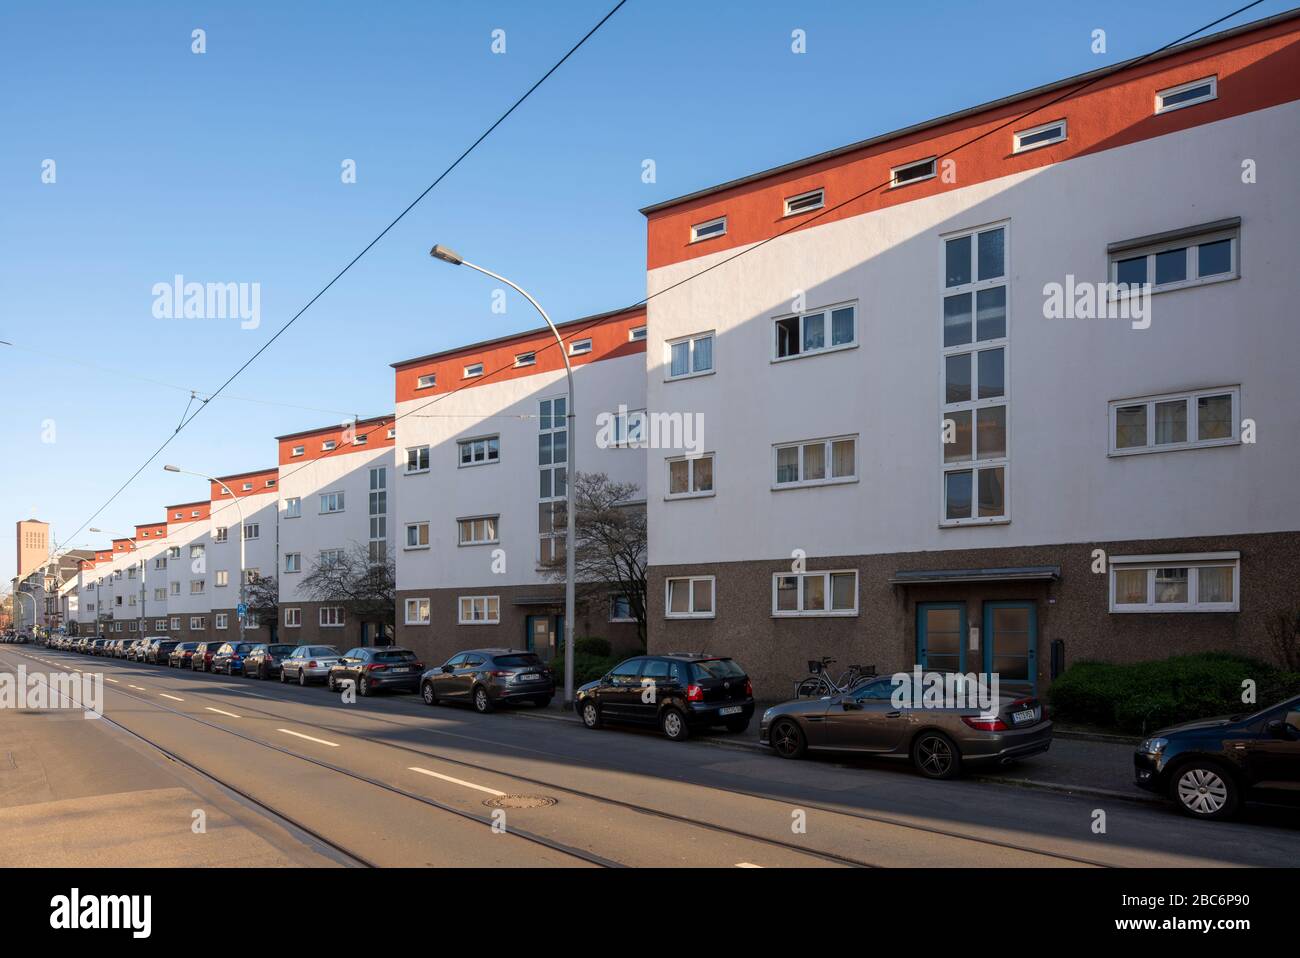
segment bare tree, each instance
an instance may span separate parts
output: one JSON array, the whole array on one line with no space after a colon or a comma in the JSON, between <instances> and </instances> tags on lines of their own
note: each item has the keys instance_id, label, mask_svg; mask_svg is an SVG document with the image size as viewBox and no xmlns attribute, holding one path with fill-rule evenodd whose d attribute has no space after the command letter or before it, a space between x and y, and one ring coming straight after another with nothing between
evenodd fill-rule
<instances>
[{"instance_id":1,"label":"bare tree","mask_svg":"<svg viewBox=\"0 0 1300 958\"><path fill-rule=\"evenodd\" d=\"M615 482L603 473L578 473L574 490L576 510L575 525L575 564L576 592L587 601L603 606L612 594L626 596L631 616L636 620L638 636L643 649L647 642L646 613L647 522L645 503L639 486L630 482ZM544 564L552 580L563 582L566 574L564 552ZM556 528L563 528L566 521L564 504L560 504L555 520Z\"/></svg>"},{"instance_id":2,"label":"bare tree","mask_svg":"<svg viewBox=\"0 0 1300 958\"><path fill-rule=\"evenodd\" d=\"M1300 671L1300 608L1282 611L1278 611L1265 621L1264 628L1270 640L1271 648L1277 661L1288 671Z\"/></svg>"},{"instance_id":3,"label":"bare tree","mask_svg":"<svg viewBox=\"0 0 1300 958\"><path fill-rule=\"evenodd\" d=\"M319 556L299 583L299 589L313 601L334 603L343 607L346 614L360 621L381 622L390 636L395 627L396 609L395 564L392 555L386 552L382 558L372 558L368 545L354 542L351 547L323 561Z\"/></svg>"},{"instance_id":4,"label":"bare tree","mask_svg":"<svg viewBox=\"0 0 1300 958\"><path fill-rule=\"evenodd\" d=\"M279 612L278 584L275 576L264 576L259 574L249 580L245 588L245 602L250 613L256 616L258 621L269 628L271 634L275 634Z\"/></svg>"}]
</instances>

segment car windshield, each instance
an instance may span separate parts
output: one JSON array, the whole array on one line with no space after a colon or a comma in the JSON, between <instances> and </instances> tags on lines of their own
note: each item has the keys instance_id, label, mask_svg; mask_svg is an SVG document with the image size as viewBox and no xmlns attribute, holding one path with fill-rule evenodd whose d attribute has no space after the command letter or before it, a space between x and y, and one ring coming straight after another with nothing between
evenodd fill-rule
<instances>
[{"instance_id":1,"label":"car windshield","mask_svg":"<svg viewBox=\"0 0 1300 958\"><path fill-rule=\"evenodd\" d=\"M338 650L332 647L311 647L306 654L317 656L340 656Z\"/></svg>"},{"instance_id":2,"label":"car windshield","mask_svg":"<svg viewBox=\"0 0 1300 958\"><path fill-rule=\"evenodd\" d=\"M277 644L275 645L267 646L267 651L273 654L282 655L288 654L294 650L293 646Z\"/></svg>"},{"instance_id":3,"label":"car windshield","mask_svg":"<svg viewBox=\"0 0 1300 958\"><path fill-rule=\"evenodd\" d=\"M539 657L531 653L521 654L496 656L493 661L502 668L533 667L542 667L542 663Z\"/></svg>"},{"instance_id":4,"label":"car windshield","mask_svg":"<svg viewBox=\"0 0 1300 958\"><path fill-rule=\"evenodd\" d=\"M401 651L394 651L376 652L373 657L373 660L379 662L404 662L413 661L417 658L412 652L403 650Z\"/></svg>"},{"instance_id":5,"label":"car windshield","mask_svg":"<svg viewBox=\"0 0 1300 958\"><path fill-rule=\"evenodd\" d=\"M732 659L716 659L692 663L695 678L720 678L724 679L741 678L746 675L743 671Z\"/></svg>"}]
</instances>

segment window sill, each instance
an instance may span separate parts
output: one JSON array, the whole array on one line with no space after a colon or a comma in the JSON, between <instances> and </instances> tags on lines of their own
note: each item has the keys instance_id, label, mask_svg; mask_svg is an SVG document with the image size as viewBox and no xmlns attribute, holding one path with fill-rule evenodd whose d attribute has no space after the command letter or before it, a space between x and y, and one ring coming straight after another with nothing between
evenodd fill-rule
<instances>
[{"instance_id":1,"label":"window sill","mask_svg":"<svg viewBox=\"0 0 1300 958\"><path fill-rule=\"evenodd\" d=\"M716 618L715 613L699 614L671 614L665 613L665 620L707 620Z\"/></svg>"},{"instance_id":2,"label":"window sill","mask_svg":"<svg viewBox=\"0 0 1300 958\"><path fill-rule=\"evenodd\" d=\"M1150 283L1150 294L1154 295L1238 280L1240 279L1240 272L1223 274L1214 274L1204 277L1167 283L1158 285ZM1140 284L1137 295L1130 291L1114 293L1108 297L1108 303L1122 303L1134 298L1140 298L1142 289L1147 284Z\"/></svg>"},{"instance_id":3,"label":"window sill","mask_svg":"<svg viewBox=\"0 0 1300 958\"><path fill-rule=\"evenodd\" d=\"M685 373L677 376L665 376L663 382L668 383L700 378L716 374L715 368L701 371Z\"/></svg>"},{"instance_id":4,"label":"window sill","mask_svg":"<svg viewBox=\"0 0 1300 958\"><path fill-rule=\"evenodd\" d=\"M856 617L860 614L858 610L839 610L837 611L819 611L805 612L783 611L772 611L770 618L781 619L791 618L795 619L812 618L841 618Z\"/></svg>"},{"instance_id":5,"label":"window sill","mask_svg":"<svg viewBox=\"0 0 1300 958\"><path fill-rule=\"evenodd\" d=\"M498 538L497 540L491 540L464 542L458 542L458 548L472 547L476 547L501 544Z\"/></svg>"},{"instance_id":6,"label":"window sill","mask_svg":"<svg viewBox=\"0 0 1300 958\"><path fill-rule=\"evenodd\" d=\"M458 468L472 468L499 464L500 460L496 459L497 460L489 460L481 462L462 463L458 463Z\"/></svg>"},{"instance_id":7,"label":"window sill","mask_svg":"<svg viewBox=\"0 0 1300 958\"><path fill-rule=\"evenodd\" d=\"M410 469L404 471L402 475L407 476L426 474L430 472L430 468L425 468L412 470Z\"/></svg>"},{"instance_id":8,"label":"window sill","mask_svg":"<svg viewBox=\"0 0 1300 958\"><path fill-rule=\"evenodd\" d=\"M1238 438L1178 443L1173 443L1142 447L1136 447L1120 449L1111 449L1108 453L1108 458L1122 458L1131 456L1153 454L1240 445L1242 441Z\"/></svg>"},{"instance_id":9,"label":"window sill","mask_svg":"<svg viewBox=\"0 0 1300 958\"><path fill-rule=\"evenodd\" d=\"M682 493L676 494L666 494L663 501L674 501L712 498L717 494L713 491L705 492Z\"/></svg>"},{"instance_id":10,"label":"window sill","mask_svg":"<svg viewBox=\"0 0 1300 958\"><path fill-rule=\"evenodd\" d=\"M420 545L418 546L403 546L403 552L428 551L431 547L428 545Z\"/></svg>"},{"instance_id":11,"label":"window sill","mask_svg":"<svg viewBox=\"0 0 1300 958\"><path fill-rule=\"evenodd\" d=\"M942 529L958 528L972 526L1006 525L1011 522L1009 515L1001 517L977 518L950 520L941 520L938 527Z\"/></svg>"},{"instance_id":12,"label":"window sill","mask_svg":"<svg viewBox=\"0 0 1300 958\"><path fill-rule=\"evenodd\" d=\"M770 359L770 364L778 364L840 352L859 348L860 344L855 341L850 343L845 343L801 352L785 356L778 356Z\"/></svg>"},{"instance_id":13,"label":"window sill","mask_svg":"<svg viewBox=\"0 0 1300 958\"><path fill-rule=\"evenodd\" d=\"M458 621L458 625L465 626L495 626L500 624L500 620L493 620L491 621Z\"/></svg>"},{"instance_id":14,"label":"window sill","mask_svg":"<svg viewBox=\"0 0 1300 958\"><path fill-rule=\"evenodd\" d=\"M825 480L818 480L807 482L796 482L772 484L770 488L773 492L797 489L806 489L854 484L860 480L855 476Z\"/></svg>"}]
</instances>

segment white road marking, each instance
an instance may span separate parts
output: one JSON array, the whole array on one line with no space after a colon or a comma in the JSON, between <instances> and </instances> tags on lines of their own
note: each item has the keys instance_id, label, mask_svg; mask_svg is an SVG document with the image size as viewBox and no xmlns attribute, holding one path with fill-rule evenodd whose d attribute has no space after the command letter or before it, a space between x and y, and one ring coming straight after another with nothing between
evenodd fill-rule
<instances>
[{"instance_id":1,"label":"white road marking","mask_svg":"<svg viewBox=\"0 0 1300 958\"><path fill-rule=\"evenodd\" d=\"M115 684L120 684L117 680L109 677L105 677L105 681Z\"/></svg>"},{"instance_id":2,"label":"white road marking","mask_svg":"<svg viewBox=\"0 0 1300 958\"><path fill-rule=\"evenodd\" d=\"M242 716L219 709L211 707L206 707L206 710L219 714L234 718L239 718Z\"/></svg>"},{"instance_id":3,"label":"white road marking","mask_svg":"<svg viewBox=\"0 0 1300 958\"><path fill-rule=\"evenodd\" d=\"M129 685L128 687L134 689L143 691L146 690L142 687L133 685Z\"/></svg>"},{"instance_id":4,"label":"white road marking","mask_svg":"<svg viewBox=\"0 0 1300 958\"><path fill-rule=\"evenodd\" d=\"M408 767L408 770L422 774L455 784L490 794L499 797L504 796L506 793L435 772L430 770L418 767Z\"/></svg>"},{"instance_id":5,"label":"white road marking","mask_svg":"<svg viewBox=\"0 0 1300 958\"><path fill-rule=\"evenodd\" d=\"M764 867L762 866L747 862L740 862L742 863L737 863L735 867L742 868L747 868L758 869Z\"/></svg>"},{"instance_id":6,"label":"white road marking","mask_svg":"<svg viewBox=\"0 0 1300 958\"><path fill-rule=\"evenodd\" d=\"M161 697L167 698L175 701L182 702L184 701L184 699L165 693L159 693Z\"/></svg>"},{"instance_id":7,"label":"white road marking","mask_svg":"<svg viewBox=\"0 0 1300 958\"><path fill-rule=\"evenodd\" d=\"M333 747L339 747L337 743L332 742L310 736L287 729L281 728L276 730L300 738L321 744Z\"/></svg>"}]
</instances>

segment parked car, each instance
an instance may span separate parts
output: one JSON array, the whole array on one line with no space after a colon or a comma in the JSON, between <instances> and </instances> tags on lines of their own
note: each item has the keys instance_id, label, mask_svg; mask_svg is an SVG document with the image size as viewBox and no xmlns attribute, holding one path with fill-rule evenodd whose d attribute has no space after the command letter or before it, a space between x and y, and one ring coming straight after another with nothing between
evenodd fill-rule
<instances>
[{"instance_id":1,"label":"parked car","mask_svg":"<svg viewBox=\"0 0 1300 958\"><path fill-rule=\"evenodd\" d=\"M150 646L154 640L154 637L146 637L135 641L130 647L129 659L140 663L144 663Z\"/></svg>"},{"instance_id":2,"label":"parked car","mask_svg":"<svg viewBox=\"0 0 1300 958\"><path fill-rule=\"evenodd\" d=\"M547 707L555 693L555 679L543 661L532 651L497 648L462 651L453 656L444 664L424 672L420 680L420 692L425 703L431 705L449 702L471 705L480 713L490 712L498 705L528 701L540 707Z\"/></svg>"},{"instance_id":3,"label":"parked car","mask_svg":"<svg viewBox=\"0 0 1300 958\"><path fill-rule=\"evenodd\" d=\"M103 639L95 639L89 644L88 649L89 654L96 656L102 656L104 652L109 640Z\"/></svg>"},{"instance_id":4,"label":"parked car","mask_svg":"<svg viewBox=\"0 0 1300 958\"><path fill-rule=\"evenodd\" d=\"M165 666L169 665L169 660L172 650L179 644L178 640L160 638L152 641L145 652L145 663Z\"/></svg>"},{"instance_id":5,"label":"parked car","mask_svg":"<svg viewBox=\"0 0 1300 958\"><path fill-rule=\"evenodd\" d=\"M168 655L168 666L175 668L189 668L191 659L199 643L195 642L178 642Z\"/></svg>"},{"instance_id":6,"label":"parked car","mask_svg":"<svg viewBox=\"0 0 1300 958\"><path fill-rule=\"evenodd\" d=\"M264 643L254 645L244 659L244 674L258 679L267 680L280 673L284 657L293 652L296 647L289 644L270 644Z\"/></svg>"},{"instance_id":7,"label":"parked car","mask_svg":"<svg viewBox=\"0 0 1300 958\"><path fill-rule=\"evenodd\" d=\"M574 706L584 724L591 729L599 728L607 721L658 726L667 739L678 741L688 738L692 729L722 726L734 733L744 732L752 718L754 707L751 683L742 668L732 658L694 653L673 653L664 655L635 657L620 663L602 678L584 685L577 691Z\"/></svg>"},{"instance_id":8,"label":"parked car","mask_svg":"<svg viewBox=\"0 0 1300 958\"><path fill-rule=\"evenodd\" d=\"M330 691L342 690L346 681L354 681L357 692L363 696L385 689L400 689L413 692L418 689L424 666L413 651L393 646L355 647L345 653L329 670L326 677Z\"/></svg>"},{"instance_id":9,"label":"parked car","mask_svg":"<svg viewBox=\"0 0 1300 958\"><path fill-rule=\"evenodd\" d=\"M114 658L125 659L132 644L131 640L119 639L114 648Z\"/></svg>"},{"instance_id":10,"label":"parked car","mask_svg":"<svg viewBox=\"0 0 1300 958\"><path fill-rule=\"evenodd\" d=\"M87 654L91 643L96 640L96 637L86 637L78 640L74 650L80 654Z\"/></svg>"},{"instance_id":11,"label":"parked car","mask_svg":"<svg viewBox=\"0 0 1300 958\"><path fill-rule=\"evenodd\" d=\"M1217 820L1233 817L1244 800L1300 805L1300 695L1255 713L1203 719L1160 730L1140 744L1134 757L1137 786L1169 797L1181 811L1195 818Z\"/></svg>"},{"instance_id":12,"label":"parked car","mask_svg":"<svg viewBox=\"0 0 1300 958\"><path fill-rule=\"evenodd\" d=\"M193 671L209 672L213 671L212 666L213 656L224 643L218 641L198 642L190 661L190 666Z\"/></svg>"},{"instance_id":13,"label":"parked car","mask_svg":"<svg viewBox=\"0 0 1300 958\"><path fill-rule=\"evenodd\" d=\"M281 682L296 681L301 687L316 681L326 681L330 669L342 656L334 646L318 645L306 645L296 647L282 659L280 676Z\"/></svg>"},{"instance_id":14,"label":"parked car","mask_svg":"<svg viewBox=\"0 0 1300 958\"><path fill-rule=\"evenodd\" d=\"M760 722L760 742L784 758L799 758L809 751L856 753L910 762L925 776L942 780L959 776L965 764L990 763L1005 764L1049 749L1052 738L1052 724L1036 697L1001 694L988 713L978 707L896 706L893 693L899 687L892 677L884 676L863 684L846 693L816 698L800 698L766 710ZM921 702L923 687L917 682L911 701Z\"/></svg>"},{"instance_id":15,"label":"parked car","mask_svg":"<svg viewBox=\"0 0 1300 958\"><path fill-rule=\"evenodd\" d=\"M212 656L210 663L210 671L215 673L224 672L229 675L244 674L244 657L251 651L255 644L250 642L225 642L218 646Z\"/></svg>"}]
</instances>

